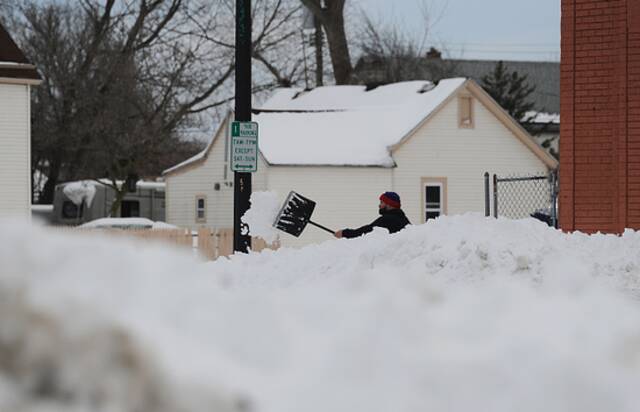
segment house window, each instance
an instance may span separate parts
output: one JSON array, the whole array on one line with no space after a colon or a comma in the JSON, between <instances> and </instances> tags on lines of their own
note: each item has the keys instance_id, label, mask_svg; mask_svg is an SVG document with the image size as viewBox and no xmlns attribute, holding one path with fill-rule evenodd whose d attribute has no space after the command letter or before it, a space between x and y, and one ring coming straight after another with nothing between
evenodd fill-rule
<instances>
[{"instance_id":1,"label":"house window","mask_svg":"<svg viewBox=\"0 0 640 412\"><path fill-rule=\"evenodd\" d=\"M196 196L196 222L206 222L206 198L207 197L199 195L201 196Z\"/></svg>"},{"instance_id":2,"label":"house window","mask_svg":"<svg viewBox=\"0 0 640 412\"><path fill-rule=\"evenodd\" d=\"M473 100L471 96L460 96L458 99L459 104L458 117L458 122L459 128L474 128L473 109Z\"/></svg>"},{"instance_id":3,"label":"house window","mask_svg":"<svg viewBox=\"0 0 640 412\"><path fill-rule=\"evenodd\" d=\"M434 219L446 213L446 178L422 178L423 196L423 218L425 222L431 219Z\"/></svg>"}]
</instances>

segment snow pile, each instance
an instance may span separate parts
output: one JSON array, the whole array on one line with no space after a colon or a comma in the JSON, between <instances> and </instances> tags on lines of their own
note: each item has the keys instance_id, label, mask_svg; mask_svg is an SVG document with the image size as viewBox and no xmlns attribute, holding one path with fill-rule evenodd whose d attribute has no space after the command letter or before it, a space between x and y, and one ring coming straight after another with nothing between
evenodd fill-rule
<instances>
[{"instance_id":1,"label":"snow pile","mask_svg":"<svg viewBox=\"0 0 640 412\"><path fill-rule=\"evenodd\" d=\"M274 228L273 224L280 210L281 206L278 196L276 192L253 192L250 199L251 207L242 217L242 221L248 225L250 235L260 237L268 243L272 243L279 239L279 231Z\"/></svg>"},{"instance_id":2,"label":"snow pile","mask_svg":"<svg viewBox=\"0 0 640 412\"><path fill-rule=\"evenodd\" d=\"M164 222L160 221L155 221L154 223L153 221L152 229L161 230L165 230L180 229L180 227Z\"/></svg>"},{"instance_id":3,"label":"snow pile","mask_svg":"<svg viewBox=\"0 0 640 412\"><path fill-rule=\"evenodd\" d=\"M146 218L100 218L80 225L80 228L87 229L113 228L124 229L178 229L178 227L164 222L155 222Z\"/></svg>"},{"instance_id":4,"label":"snow pile","mask_svg":"<svg viewBox=\"0 0 640 412\"><path fill-rule=\"evenodd\" d=\"M69 183L65 185L63 189L63 193L77 206L81 206L83 202L88 206L86 207L91 207L92 202L96 192L95 182L84 180L86 181L78 181Z\"/></svg>"},{"instance_id":5,"label":"snow pile","mask_svg":"<svg viewBox=\"0 0 640 412\"><path fill-rule=\"evenodd\" d=\"M535 220L509 221L469 215L445 217L389 235L376 231L362 238L333 240L297 250L266 251L200 264L190 256L154 246L82 236L55 236L39 229L5 223L0 245L0 410L79 410L156 411L249 410L265 412L365 411L369 412L430 410L441 411L635 411L640 398L637 389L640 361L640 232L628 231L622 236L562 234Z\"/></svg>"},{"instance_id":6,"label":"snow pile","mask_svg":"<svg viewBox=\"0 0 640 412\"><path fill-rule=\"evenodd\" d=\"M189 400L190 388L183 388L184 394L170 387L165 375L155 368L150 356L140 344L134 341L130 332L91 310L87 305L68 301L56 308L44 309L35 305L22 294L16 293L4 285L0 294L0 390L0 410L31 412L107 411L120 412L128 411L173 412L179 410L199 411L203 410L203 404L207 399L213 410L228 411L238 410L236 401L215 393L208 394L198 393L199 399Z\"/></svg>"}]
</instances>

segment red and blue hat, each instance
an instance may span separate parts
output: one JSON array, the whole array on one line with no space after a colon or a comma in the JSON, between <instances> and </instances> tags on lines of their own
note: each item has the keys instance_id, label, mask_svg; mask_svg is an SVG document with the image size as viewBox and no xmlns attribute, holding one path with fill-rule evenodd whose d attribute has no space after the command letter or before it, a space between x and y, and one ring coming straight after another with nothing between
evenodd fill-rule
<instances>
[{"instance_id":1,"label":"red and blue hat","mask_svg":"<svg viewBox=\"0 0 640 412\"><path fill-rule=\"evenodd\" d=\"M399 208L401 207L401 203L400 198L398 194L394 192L386 192L381 195L379 199L385 204L395 208Z\"/></svg>"}]
</instances>

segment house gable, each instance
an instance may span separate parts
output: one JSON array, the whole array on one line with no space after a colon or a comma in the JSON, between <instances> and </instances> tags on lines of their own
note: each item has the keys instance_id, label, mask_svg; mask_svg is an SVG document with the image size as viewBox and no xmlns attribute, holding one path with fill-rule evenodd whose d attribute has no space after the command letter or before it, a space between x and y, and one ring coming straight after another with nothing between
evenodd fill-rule
<instances>
[{"instance_id":1,"label":"house gable","mask_svg":"<svg viewBox=\"0 0 640 412\"><path fill-rule=\"evenodd\" d=\"M195 156L163 173L167 185L166 190L166 222L184 227L213 226L217 222L227 218L225 210L232 207L233 189L229 182L233 182L233 174L227 170L225 151L225 133L227 129L229 115L219 128L214 136L205 149ZM206 199L204 219L199 219L196 214L196 203L198 198Z\"/></svg>"},{"instance_id":2,"label":"house gable","mask_svg":"<svg viewBox=\"0 0 640 412\"><path fill-rule=\"evenodd\" d=\"M559 165L558 161L554 158L535 141L530 134L493 99L483 88L473 81L469 81L467 85L467 90L508 129L512 132L515 137L538 157L542 162L546 164L549 169L556 169Z\"/></svg>"},{"instance_id":3,"label":"house gable","mask_svg":"<svg viewBox=\"0 0 640 412\"><path fill-rule=\"evenodd\" d=\"M486 109L510 131L514 137L530 150L550 169L556 169L558 166L558 161L546 152L517 121L516 121L487 93L473 80L468 80L462 85L425 118L413 129L396 144L390 147L392 154L414 137L427 123L437 116L444 107L457 101L460 96L469 96L473 97L472 105L477 106L478 102ZM458 128L457 122L450 127Z\"/></svg>"},{"instance_id":4,"label":"house gable","mask_svg":"<svg viewBox=\"0 0 640 412\"><path fill-rule=\"evenodd\" d=\"M230 170L227 158L228 147L229 143L227 137L228 125L232 118L230 114L223 122L204 151L184 162L167 170L163 174L166 181L166 214L167 222L178 226L194 228L204 226L209 227L228 228L232 227L233 211L233 195L234 173ZM268 166L260 156L258 162L258 171L252 174L253 191L264 190L266 186L266 170ZM198 198L205 198L204 218L198 218L196 214L196 203Z\"/></svg>"}]
</instances>

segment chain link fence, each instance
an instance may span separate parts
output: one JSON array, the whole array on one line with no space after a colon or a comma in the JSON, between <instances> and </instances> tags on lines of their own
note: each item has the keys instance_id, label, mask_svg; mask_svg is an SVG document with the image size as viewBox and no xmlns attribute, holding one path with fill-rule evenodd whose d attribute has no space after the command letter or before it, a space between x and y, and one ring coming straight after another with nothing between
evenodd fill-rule
<instances>
[{"instance_id":1,"label":"chain link fence","mask_svg":"<svg viewBox=\"0 0 640 412\"><path fill-rule=\"evenodd\" d=\"M552 226L557 228L557 208L558 184L557 171L551 171L548 175L528 176L505 176L501 177L494 174L492 179L493 187L493 193L489 191L490 182L489 174L485 172L485 215L496 217L500 216L515 219L533 217L543 221ZM493 213L491 213L491 193L493 198Z\"/></svg>"}]
</instances>

